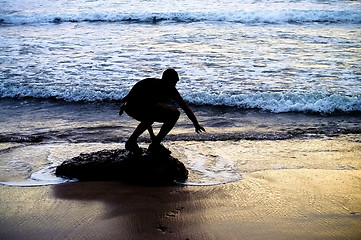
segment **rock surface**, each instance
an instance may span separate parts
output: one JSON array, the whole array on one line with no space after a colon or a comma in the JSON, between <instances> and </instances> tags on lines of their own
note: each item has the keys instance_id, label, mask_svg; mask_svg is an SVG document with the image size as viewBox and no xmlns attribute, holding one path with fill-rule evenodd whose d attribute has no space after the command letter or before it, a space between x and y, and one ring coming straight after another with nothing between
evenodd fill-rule
<instances>
[{"instance_id":1,"label":"rock surface","mask_svg":"<svg viewBox=\"0 0 361 240\"><path fill-rule=\"evenodd\" d=\"M141 154L135 154L123 149L116 149L114 150L104 150L87 154L81 154L77 157L64 161L56 170L56 175L62 177L79 179L80 181L113 180L122 181L132 183L151 185L168 185L175 184L175 182L184 182L188 176L188 172L184 165L180 161L168 154L160 154L152 153L145 149L141 149Z\"/></svg>"}]
</instances>

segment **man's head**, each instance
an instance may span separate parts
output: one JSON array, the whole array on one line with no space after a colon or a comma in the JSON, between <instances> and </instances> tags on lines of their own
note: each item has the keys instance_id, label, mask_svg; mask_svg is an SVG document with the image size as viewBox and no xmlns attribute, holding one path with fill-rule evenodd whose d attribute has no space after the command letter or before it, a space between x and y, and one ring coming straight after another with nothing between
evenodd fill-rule
<instances>
[{"instance_id":1,"label":"man's head","mask_svg":"<svg viewBox=\"0 0 361 240\"><path fill-rule=\"evenodd\" d=\"M179 81L179 77L177 72L173 69L170 68L168 69L163 72L162 79L175 86L178 81Z\"/></svg>"}]
</instances>

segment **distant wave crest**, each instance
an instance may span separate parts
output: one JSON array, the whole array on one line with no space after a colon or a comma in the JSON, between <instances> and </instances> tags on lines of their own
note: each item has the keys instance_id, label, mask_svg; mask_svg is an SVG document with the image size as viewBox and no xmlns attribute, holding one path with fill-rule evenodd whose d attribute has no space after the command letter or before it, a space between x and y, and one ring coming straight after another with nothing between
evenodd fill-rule
<instances>
[{"instance_id":1,"label":"distant wave crest","mask_svg":"<svg viewBox=\"0 0 361 240\"><path fill-rule=\"evenodd\" d=\"M285 112L310 112L330 114L337 112L361 112L361 96L348 96L340 94L304 93L259 92L238 94L226 93L209 93L204 92L200 93L183 93L184 98L190 103L198 105L228 106L246 109L259 109L276 113ZM0 88L0 98L24 98L55 99L71 102L91 101L117 101L124 97L127 91L113 91L109 90L105 91L85 89L40 89L24 86L12 86L6 88L4 87Z\"/></svg>"},{"instance_id":2,"label":"distant wave crest","mask_svg":"<svg viewBox=\"0 0 361 240\"><path fill-rule=\"evenodd\" d=\"M81 13L73 14L65 13L42 15L20 14L14 13L0 17L0 23L7 24L25 24L48 23L75 22L117 22L140 23L155 23L167 21L176 22L201 22L205 21L228 22L232 22L250 24L304 23L310 23L314 22L321 23L361 23L361 11L357 10L315 10L283 9L281 10L266 10L215 12L191 12L139 13L129 13L105 12Z\"/></svg>"},{"instance_id":3,"label":"distant wave crest","mask_svg":"<svg viewBox=\"0 0 361 240\"><path fill-rule=\"evenodd\" d=\"M310 112L325 113L327 114L337 112L361 112L361 98L359 97L336 94L306 93L284 93L256 92L254 93L230 95L224 94L191 94L186 97L187 100L195 104L207 105L231 106L248 109L260 109L277 113L284 112Z\"/></svg>"}]
</instances>

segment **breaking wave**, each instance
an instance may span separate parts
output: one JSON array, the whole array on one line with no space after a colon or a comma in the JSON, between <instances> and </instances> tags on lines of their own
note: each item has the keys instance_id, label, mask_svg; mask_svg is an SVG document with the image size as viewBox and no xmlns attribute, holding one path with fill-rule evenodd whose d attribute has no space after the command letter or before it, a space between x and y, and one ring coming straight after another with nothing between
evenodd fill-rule
<instances>
[{"instance_id":1,"label":"breaking wave","mask_svg":"<svg viewBox=\"0 0 361 240\"><path fill-rule=\"evenodd\" d=\"M245 10L222 12L161 12L129 13L107 12L92 12L74 13L44 14L46 15L36 14L33 15L25 13L22 14L14 13L0 17L0 23L5 24L27 24L50 23L75 22L116 22L139 23L156 23L168 21L173 22L187 23L194 22L229 22L251 24L271 24L294 23L361 23L361 11L357 10L310 10L288 9L274 10Z\"/></svg>"},{"instance_id":2,"label":"breaking wave","mask_svg":"<svg viewBox=\"0 0 361 240\"><path fill-rule=\"evenodd\" d=\"M327 114L337 112L357 112L361 111L361 97L347 96L339 94L304 93L283 93L255 92L255 93L231 95L223 94L192 94L187 96L186 99L190 102L201 105L204 104L208 105L213 105L238 107L247 109L250 108L266 110L277 113L284 112L308 112L325 113Z\"/></svg>"},{"instance_id":3,"label":"breaking wave","mask_svg":"<svg viewBox=\"0 0 361 240\"><path fill-rule=\"evenodd\" d=\"M312 112L326 114L338 113L361 112L361 96L350 96L339 94L312 93L296 92L291 93L285 92L267 92L233 93L216 93L198 92L200 93L181 92L187 102L197 105L206 105L234 107L245 109L259 109L276 113L287 112ZM117 101L123 98L127 91L115 90L109 90L73 89L38 89L27 86L12 87L0 88L0 98L27 98L63 100L69 102L84 102L107 101Z\"/></svg>"}]
</instances>

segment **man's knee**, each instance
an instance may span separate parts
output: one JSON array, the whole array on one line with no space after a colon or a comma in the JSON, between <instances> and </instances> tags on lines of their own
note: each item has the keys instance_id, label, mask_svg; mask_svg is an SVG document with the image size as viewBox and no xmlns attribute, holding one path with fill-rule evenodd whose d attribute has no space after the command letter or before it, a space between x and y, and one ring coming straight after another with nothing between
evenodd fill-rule
<instances>
[{"instance_id":1,"label":"man's knee","mask_svg":"<svg viewBox=\"0 0 361 240\"><path fill-rule=\"evenodd\" d=\"M176 108L174 108L173 110L172 108L171 114L171 118L173 121L177 121L179 119L180 115L180 111Z\"/></svg>"},{"instance_id":2,"label":"man's knee","mask_svg":"<svg viewBox=\"0 0 361 240\"><path fill-rule=\"evenodd\" d=\"M171 123L175 123L179 118L180 116L180 112L177 108L172 106L162 105L159 104L157 107L158 107L158 111L154 114L155 121L160 122L167 123L167 122Z\"/></svg>"}]
</instances>

